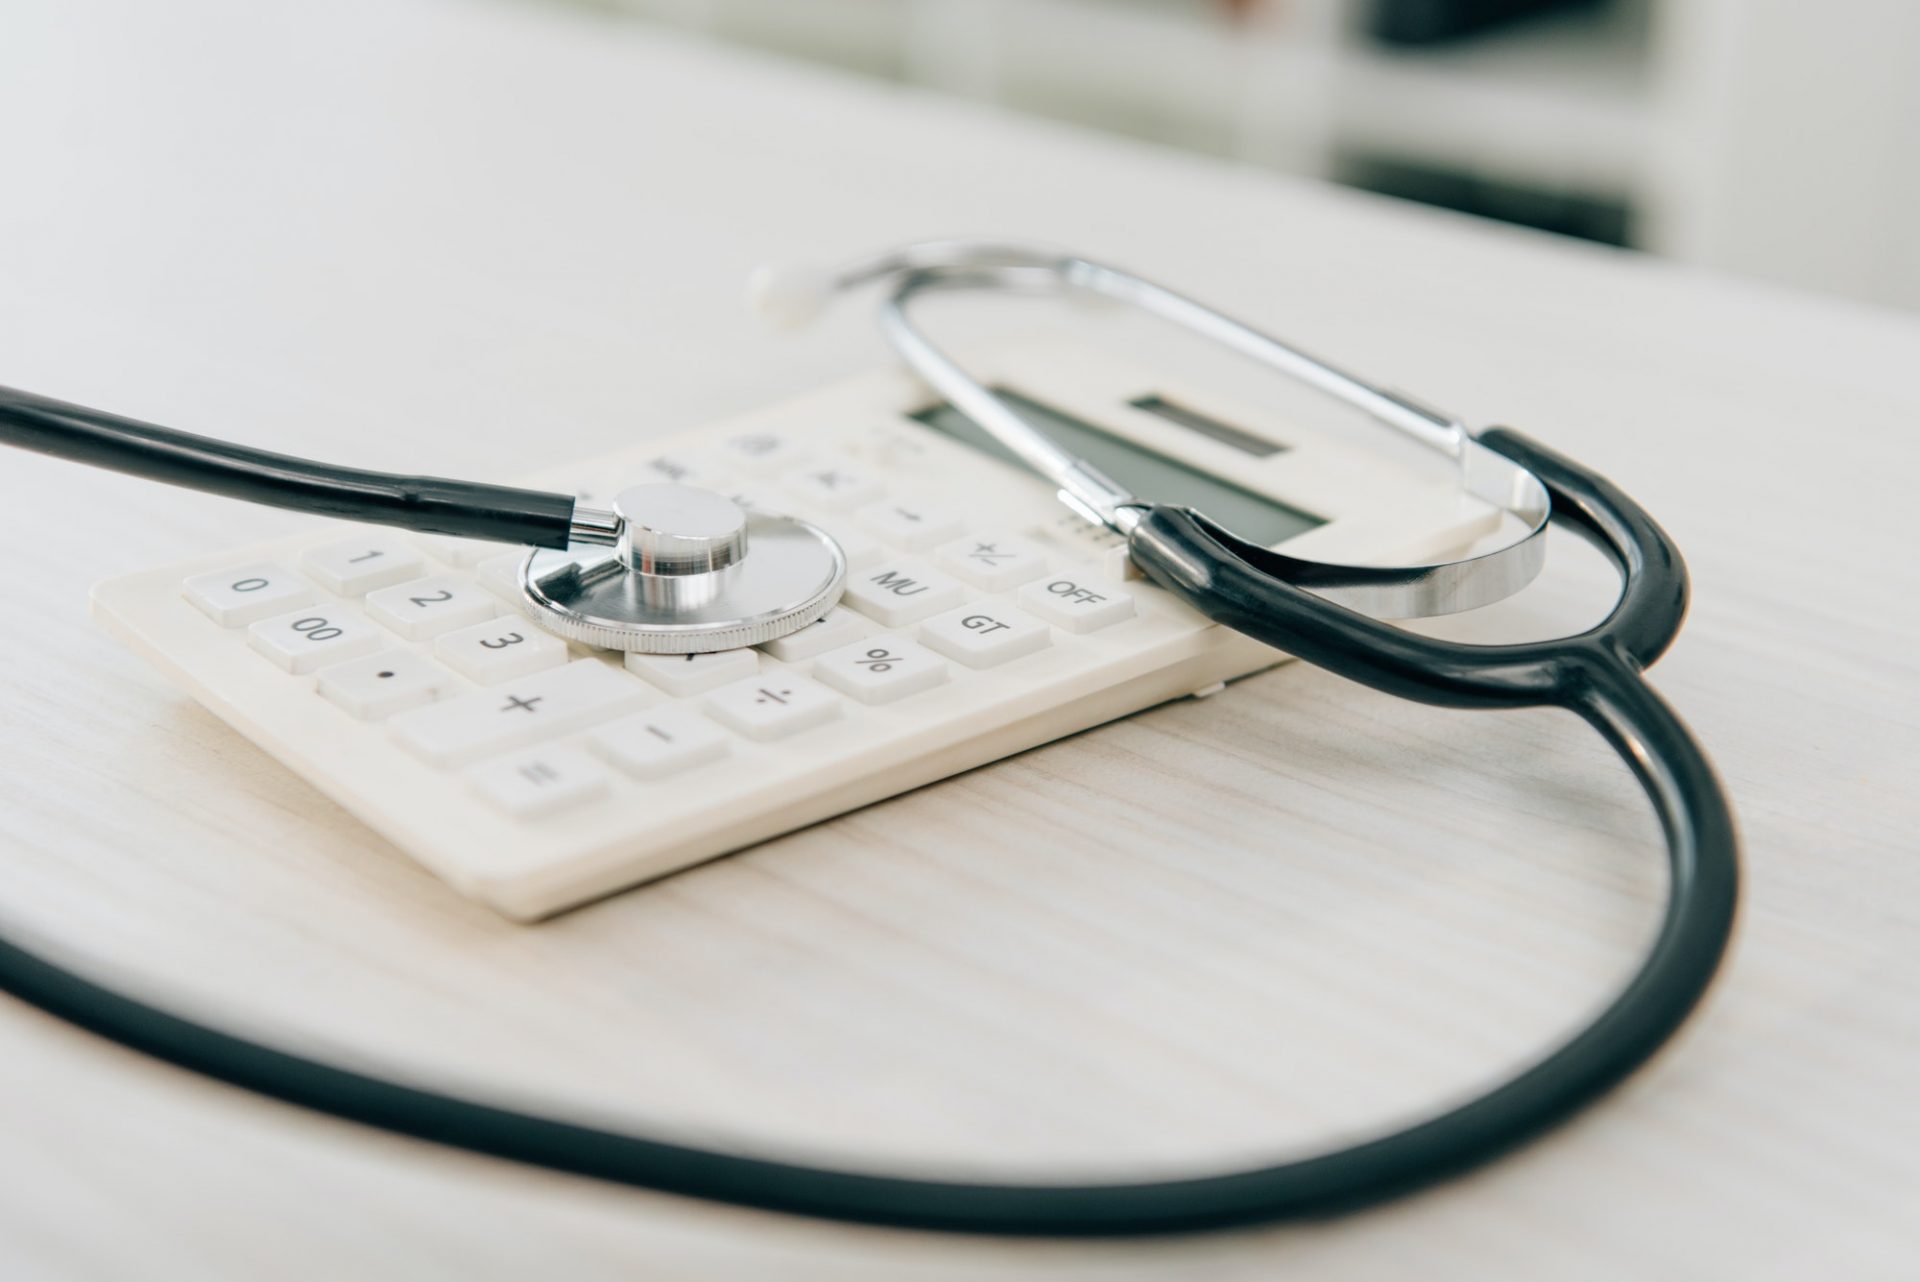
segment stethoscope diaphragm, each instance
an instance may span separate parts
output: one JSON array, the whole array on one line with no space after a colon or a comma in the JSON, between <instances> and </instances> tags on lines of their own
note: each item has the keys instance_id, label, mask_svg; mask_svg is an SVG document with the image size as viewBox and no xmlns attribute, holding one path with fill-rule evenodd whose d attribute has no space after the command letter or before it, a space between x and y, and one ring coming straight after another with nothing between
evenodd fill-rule
<instances>
[{"instance_id":1,"label":"stethoscope diaphragm","mask_svg":"<svg viewBox=\"0 0 1920 1282\"><path fill-rule=\"evenodd\" d=\"M521 608L537 625L567 639L598 648L653 654L691 654L752 646L777 639L819 620L838 600L845 586L846 557L829 534L800 518L746 508L719 494L680 484L647 484L621 491L614 503L621 530L613 546L575 542L564 549L533 549L520 568Z\"/></svg>"}]
</instances>

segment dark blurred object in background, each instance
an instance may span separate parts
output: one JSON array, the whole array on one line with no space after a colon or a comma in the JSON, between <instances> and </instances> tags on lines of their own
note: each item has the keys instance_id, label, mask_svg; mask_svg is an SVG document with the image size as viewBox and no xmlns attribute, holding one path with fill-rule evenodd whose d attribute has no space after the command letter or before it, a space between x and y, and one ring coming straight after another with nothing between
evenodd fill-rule
<instances>
[{"instance_id":1,"label":"dark blurred object in background","mask_svg":"<svg viewBox=\"0 0 1920 1282\"><path fill-rule=\"evenodd\" d=\"M1503 23L1550 11L1590 7L1605 0L1372 0L1364 30L1382 43L1405 45L1425 45L1469 35Z\"/></svg>"},{"instance_id":2,"label":"dark blurred object in background","mask_svg":"<svg viewBox=\"0 0 1920 1282\"><path fill-rule=\"evenodd\" d=\"M1622 247L1633 243L1631 210L1623 200L1540 187L1386 157L1352 155L1341 158L1332 177L1341 182L1366 190L1524 226Z\"/></svg>"}]
</instances>

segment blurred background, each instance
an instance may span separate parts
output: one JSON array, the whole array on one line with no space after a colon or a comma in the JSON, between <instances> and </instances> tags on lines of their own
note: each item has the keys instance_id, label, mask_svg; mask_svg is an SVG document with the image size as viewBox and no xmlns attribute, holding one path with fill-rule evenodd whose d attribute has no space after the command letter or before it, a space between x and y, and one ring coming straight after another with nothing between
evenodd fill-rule
<instances>
[{"instance_id":1,"label":"blurred background","mask_svg":"<svg viewBox=\"0 0 1920 1282\"><path fill-rule=\"evenodd\" d=\"M635 21L666 23L714 39L1047 117L1839 296L1920 309L1920 3L1915 0L540 0L598 8Z\"/></svg>"}]
</instances>

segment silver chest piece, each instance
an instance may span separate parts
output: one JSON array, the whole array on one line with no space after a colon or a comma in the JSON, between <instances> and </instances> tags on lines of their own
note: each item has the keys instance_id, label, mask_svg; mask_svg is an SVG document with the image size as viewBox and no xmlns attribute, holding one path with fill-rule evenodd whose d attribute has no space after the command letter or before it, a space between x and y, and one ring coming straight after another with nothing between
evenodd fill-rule
<instances>
[{"instance_id":1,"label":"silver chest piece","mask_svg":"<svg viewBox=\"0 0 1920 1282\"><path fill-rule=\"evenodd\" d=\"M621 491L613 505L622 525L614 547L574 544L563 550L532 551L519 570L524 612L547 631L590 646L643 653L672 654L718 651L765 643L804 628L822 617L841 598L846 572L845 554L825 531L795 518L748 510L711 491L675 484L647 484Z\"/></svg>"}]
</instances>

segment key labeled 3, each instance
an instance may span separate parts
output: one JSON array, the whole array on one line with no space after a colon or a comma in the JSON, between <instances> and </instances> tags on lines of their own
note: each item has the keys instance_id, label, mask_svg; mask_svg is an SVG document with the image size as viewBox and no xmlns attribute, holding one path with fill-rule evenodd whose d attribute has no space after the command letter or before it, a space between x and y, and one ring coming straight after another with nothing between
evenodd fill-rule
<instances>
[{"instance_id":1,"label":"key labeled 3","mask_svg":"<svg viewBox=\"0 0 1920 1282\"><path fill-rule=\"evenodd\" d=\"M441 635L434 643L434 656L478 684L494 684L559 666L568 660L568 648L562 640L523 620L498 619Z\"/></svg>"}]
</instances>

